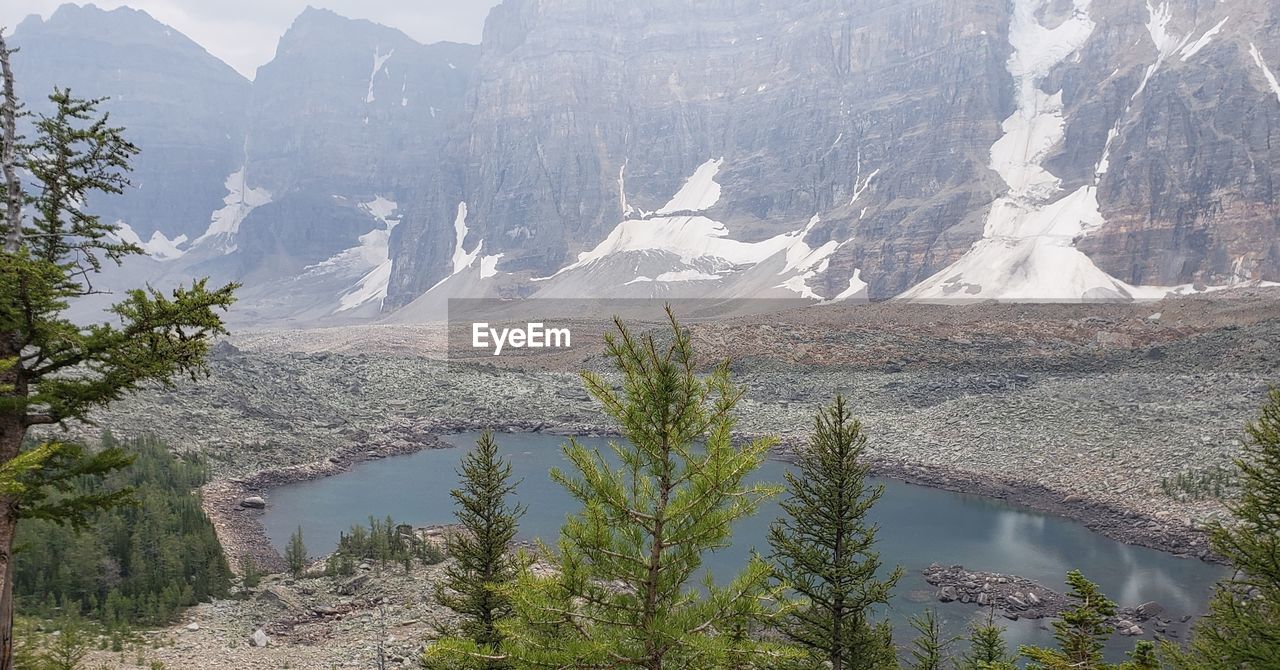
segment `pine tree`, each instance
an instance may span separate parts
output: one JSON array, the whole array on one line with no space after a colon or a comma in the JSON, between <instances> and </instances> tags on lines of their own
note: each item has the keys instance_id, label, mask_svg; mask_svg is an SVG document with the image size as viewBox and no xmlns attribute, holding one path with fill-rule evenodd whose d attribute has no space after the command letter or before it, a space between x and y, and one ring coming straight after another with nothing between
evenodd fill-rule
<instances>
[{"instance_id":1,"label":"pine tree","mask_svg":"<svg viewBox=\"0 0 1280 670\"><path fill-rule=\"evenodd\" d=\"M926 609L922 615L913 616L910 622L917 635L913 640L910 652L911 661L908 665L909 670L943 670L948 660L947 649L953 640L944 639L941 624L934 610Z\"/></svg>"},{"instance_id":2,"label":"pine tree","mask_svg":"<svg viewBox=\"0 0 1280 670\"><path fill-rule=\"evenodd\" d=\"M1042 668L1046 670L1101 670L1113 667L1104 662L1103 649L1113 630L1107 620L1116 613L1116 604L1103 595L1097 585L1089 581L1078 571L1068 572L1066 583L1070 586L1070 597L1076 601L1075 606L1061 614L1061 618L1053 622L1054 636L1059 646L1057 650L1023 646L1020 653L1031 661L1030 668Z\"/></svg>"},{"instance_id":3,"label":"pine tree","mask_svg":"<svg viewBox=\"0 0 1280 670\"><path fill-rule=\"evenodd\" d=\"M70 301L96 293L92 283L104 259L116 262L143 251L136 245L118 241L116 227L87 212L86 203L98 194L120 194L128 185L129 162L138 151L98 108L101 101L74 98L68 91L56 88L49 97L55 111L34 120L34 140L29 144L16 134L17 120L25 114L16 96L9 49L0 32L0 173L4 182L0 192L0 316L0 468L19 457L29 427L85 418L90 413L151 382L167 383L181 375L201 373L210 337L226 332L216 311L232 304L234 284L210 291L205 281L174 289L170 297L154 289L133 289L110 310L119 324L78 325L64 315ZM25 503L21 493L0 492L0 670L12 670L14 534ZM61 463L49 460L27 471L33 477L56 476ZM30 194L19 175L26 175Z\"/></svg>"},{"instance_id":4,"label":"pine tree","mask_svg":"<svg viewBox=\"0 0 1280 670\"><path fill-rule=\"evenodd\" d=\"M298 578L303 574L307 567L308 555L304 541L302 529L299 525L291 536L286 546L285 555L286 564L290 573L294 578Z\"/></svg>"},{"instance_id":5,"label":"pine tree","mask_svg":"<svg viewBox=\"0 0 1280 670\"><path fill-rule=\"evenodd\" d=\"M47 638L44 648L39 655L39 661L36 666L48 670L77 670L93 648L94 637L86 628L83 622L74 617L64 617L57 622L57 635L52 635Z\"/></svg>"},{"instance_id":6,"label":"pine tree","mask_svg":"<svg viewBox=\"0 0 1280 670\"><path fill-rule=\"evenodd\" d=\"M553 469L552 475L582 506L564 523L556 549L541 548L550 570L524 569L512 590L513 617L502 624L504 656L518 667L667 670L760 667L785 654L785 650L744 633L768 615L778 591L770 586L770 567L757 556L732 580L718 586L709 573L698 583L705 553L728 545L733 523L752 514L777 488L743 483L765 457L772 440L757 440L736 446L731 439L734 409L742 393L732 385L727 362L701 375L688 335L668 308L671 338L661 344L653 334L637 338L618 320L618 334L606 337L606 354L620 374L620 389L600 375L584 371L585 386L621 428L623 439L609 445L622 465L614 468L601 452L570 440L564 450L575 474ZM467 648L452 644L445 648L465 652Z\"/></svg>"},{"instance_id":7,"label":"pine tree","mask_svg":"<svg viewBox=\"0 0 1280 670\"><path fill-rule=\"evenodd\" d=\"M497 623L511 614L511 602L505 590L515 579L518 565L509 548L518 531L518 522L526 508L510 501L518 483L511 480L512 465L500 456L492 430L486 430L477 441L476 446L463 458L459 473L461 488L450 491L455 503L455 514L462 529L446 535L446 552L453 560L445 569L445 578L436 591L437 601L465 617L460 633L480 647L496 654L501 638ZM502 661L494 660L483 664L490 668L506 667Z\"/></svg>"},{"instance_id":8,"label":"pine tree","mask_svg":"<svg viewBox=\"0 0 1280 670\"><path fill-rule=\"evenodd\" d=\"M1243 455L1236 463L1240 473L1241 497L1231 507L1235 523L1215 525L1211 533L1211 543L1215 551L1235 568L1234 576L1220 585L1210 605L1209 614L1196 626L1189 648L1184 652L1170 646L1167 650L1175 667L1188 669L1245 668L1280 668L1280 558L1280 465L1280 389L1273 389L1258 419L1247 427L1247 444Z\"/></svg>"},{"instance_id":9,"label":"pine tree","mask_svg":"<svg viewBox=\"0 0 1280 670\"><path fill-rule=\"evenodd\" d=\"M792 472L786 473L787 493L781 505L787 516L772 524L769 535L776 575L783 585L806 599L783 620L780 630L784 636L836 670L859 670L880 667L884 659L894 657L890 632L870 623L871 608L888 603L890 592L902 574L900 567L884 578L877 576L882 564L874 549L877 529L866 516L883 493L883 487L867 483L869 467L864 461L866 439L861 424L850 415L842 396L837 396L833 404L819 411L808 447L798 453Z\"/></svg>"},{"instance_id":10,"label":"pine tree","mask_svg":"<svg viewBox=\"0 0 1280 670\"><path fill-rule=\"evenodd\" d=\"M1013 670L1016 659L1009 651L1003 636L1003 629L996 625L994 607L989 612L985 623L970 625L968 637L969 651L962 655L957 665L957 670Z\"/></svg>"},{"instance_id":11,"label":"pine tree","mask_svg":"<svg viewBox=\"0 0 1280 670\"><path fill-rule=\"evenodd\" d=\"M1119 666L1119 670L1161 670L1162 664L1156 653L1155 643L1143 640L1136 643L1134 649L1128 653L1129 660Z\"/></svg>"}]
</instances>

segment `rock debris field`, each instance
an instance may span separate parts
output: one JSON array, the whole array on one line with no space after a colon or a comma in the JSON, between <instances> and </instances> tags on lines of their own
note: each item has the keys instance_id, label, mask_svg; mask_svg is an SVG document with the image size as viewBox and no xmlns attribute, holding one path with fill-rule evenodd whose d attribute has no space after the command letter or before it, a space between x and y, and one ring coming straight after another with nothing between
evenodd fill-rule
<instances>
[{"instance_id":1,"label":"rock debris field","mask_svg":"<svg viewBox=\"0 0 1280 670\"><path fill-rule=\"evenodd\" d=\"M1182 298L1146 305L904 305L836 306L691 324L696 348L708 363L727 357L744 392L736 428L744 435L778 434L782 453L804 442L816 409L842 392L866 426L876 471L905 480L1006 498L1032 508L1072 516L1117 539L1211 560L1200 527L1223 516L1233 490L1230 460L1240 454L1246 423L1255 417L1270 385L1280 383L1280 291L1252 290L1214 298ZM254 514L239 504L244 497L263 494L268 484L334 473L359 460L437 446L441 432L476 427L575 433L608 431L607 423L576 375L583 368L607 371L597 337L568 352L461 363L442 360L439 328L400 326L239 334L215 346L209 378L168 389L149 389L97 417L101 428L71 427L73 433L91 439L103 427L122 435L156 433L177 448L207 454L217 474L204 501L233 559L240 553L266 552ZM291 632L287 642L323 655L321 638L340 634L333 627L313 641ZM247 646L254 630L225 636ZM322 667L300 652L295 667ZM208 633L175 628L176 640ZM214 604L193 611L197 623L205 614Z\"/></svg>"}]
</instances>

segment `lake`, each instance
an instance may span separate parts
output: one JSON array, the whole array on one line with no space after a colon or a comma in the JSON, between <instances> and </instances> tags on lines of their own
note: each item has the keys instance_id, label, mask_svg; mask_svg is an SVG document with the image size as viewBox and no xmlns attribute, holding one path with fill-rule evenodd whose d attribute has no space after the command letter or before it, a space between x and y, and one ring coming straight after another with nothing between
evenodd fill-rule
<instances>
[{"instance_id":1,"label":"lake","mask_svg":"<svg viewBox=\"0 0 1280 670\"><path fill-rule=\"evenodd\" d=\"M880 527L878 548L886 565L902 565L906 570L886 615L893 618L900 645L911 637L907 619L927 607L935 608L951 633L960 634L970 618L986 616L986 610L969 604L936 602L920 571L931 564L961 564L970 569L1020 575L1062 592L1066 571L1079 569L1124 607L1152 601L1163 604L1170 619L1204 612L1215 581L1227 574L1222 567L1116 542L1066 519L1023 510L994 499L939 490L888 480L878 480L887 490L871 514ZM398 522L425 525L453 522L450 489L457 487L456 467L464 449L473 444L478 433L463 433L443 438L460 449L438 449L365 462L335 476L272 488L263 524L271 540L281 551L294 529L301 525L308 548L313 555L327 554L335 547L340 532L373 516L391 516ZM529 509L521 524L522 538L540 537L553 543L573 501L548 475L549 468L568 466L560 448L566 438L540 434L499 434L498 442L520 482L516 495ZM773 500L754 518L741 521L735 528L733 545L711 555L705 563L714 575L728 577L739 568L753 546L767 554L766 530L781 511ZM1052 643L1048 620L1001 621L1011 645ZM780 482L788 464L767 460L752 480ZM1133 641L1116 636L1108 653L1117 661ZM606 449L607 438L579 438L581 443Z\"/></svg>"}]
</instances>

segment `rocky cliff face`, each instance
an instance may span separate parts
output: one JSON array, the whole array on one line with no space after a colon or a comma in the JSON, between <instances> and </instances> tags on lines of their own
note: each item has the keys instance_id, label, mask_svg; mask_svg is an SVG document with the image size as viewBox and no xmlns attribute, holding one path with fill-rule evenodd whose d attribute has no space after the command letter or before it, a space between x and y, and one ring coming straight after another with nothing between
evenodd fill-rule
<instances>
[{"instance_id":1,"label":"rocky cliff face","mask_svg":"<svg viewBox=\"0 0 1280 670\"><path fill-rule=\"evenodd\" d=\"M58 85L82 97L109 97L103 108L112 114L112 121L128 128L128 137L145 148L134 163L133 189L123 196L103 198L94 203L98 213L110 220L120 220L152 248L163 253L175 238L195 239L208 227L210 212L221 206L225 176L241 163L244 134L243 109L250 96L250 82L189 39L139 11L123 8L111 11L65 4L44 21L34 15L20 24L13 33L12 45L20 49L14 57L19 96L37 113L52 110L45 97Z\"/></svg>"},{"instance_id":2,"label":"rocky cliff face","mask_svg":"<svg viewBox=\"0 0 1280 670\"><path fill-rule=\"evenodd\" d=\"M1130 299L1280 277L1276 263L1277 204L1272 185L1280 164L1271 141L1280 111L1265 46L1278 43L1276 8L1261 2L1226 3L1058 0L882 2L868 1L647 3L509 0L489 16L466 141L452 157L464 176L459 198L469 206L465 241L454 238L449 203L437 203L405 221L390 300L401 305L449 275L449 249L479 249L496 257L491 275L557 276L551 283L529 285L535 295L627 293L637 281L693 294L790 292L801 296L940 299ZM653 214L706 161L715 160L717 195L699 203L695 218L674 221ZM769 278L743 276L742 265L770 266ZM756 246L736 255L719 243L726 238Z\"/></svg>"},{"instance_id":3,"label":"rocky cliff face","mask_svg":"<svg viewBox=\"0 0 1280 670\"><path fill-rule=\"evenodd\" d=\"M247 187L269 195L270 203L245 212L235 234L223 235L222 247L233 250L227 257L205 261L200 269L229 268L229 274L256 278L246 289L247 299L264 319L280 313L318 318L347 315L357 309L366 317L379 311L390 271L389 240L407 202L437 180L438 157L460 113L477 52L475 46L446 43L423 46L394 29L364 21L349 20L327 11L307 8L279 41L275 58L257 71L248 108L244 171Z\"/></svg>"},{"instance_id":4,"label":"rocky cliff face","mask_svg":"<svg viewBox=\"0 0 1280 670\"><path fill-rule=\"evenodd\" d=\"M174 186L156 197L147 183L109 206L129 207L135 230L190 238L170 251L165 276L201 274L247 279L245 311L254 320L328 321L337 318L439 319L444 299L454 296L631 296L796 297L811 300L1130 300L1280 279L1280 213L1275 186L1280 169L1280 6L1261 0L915 0L764 0L747 4L729 0L508 0L491 12L481 46L418 44L390 28L310 9L298 18L251 86L231 75L216 104L193 105L213 117L164 129L143 113L194 114L179 102L144 99L129 125L147 155L168 156L165 138L177 133L209 146L164 167ZM84 90L125 95L172 67L205 73L183 81L206 96L229 70L153 21L127 36L106 30L74 52L112 54L137 41L189 58L173 66L104 59L104 67L69 74L74 62L27 60L31 80L84 82ZM69 9L44 22L25 23L14 40L58 53L53 35L84 33ZM165 207L203 213L201 225L165 228ZM139 13L98 12L89 23L104 25Z\"/></svg>"},{"instance_id":5,"label":"rocky cliff face","mask_svg":"<svg viewBox=\"0 0 1280 670\"><path fill-rule=\"evenodd\" d=\"M877 278L877 295L894 294L953 259L976 237L970 220L967 233L945 234L990 200L999 185L984 165L1009 91L998 74L1005 56L1000 36L1004 2L770 2L746 4L725 2L508 2L494 10L487 25L471 106L469 140L455 159L464 169L463 195L471 222L467 248L484 241L484 253L503 253L499 270L550 276L602 241L621 221L659 210L702 163L722 158L716 179L721 192L707 216L725 225L731 238L752 242L803 229L815 214L821 219L804 238L818 246L832 239L841 245L829 260L836 273L816 279L826 292L844 291L854 267ZM438 256L455 242L440 217L407 220L400 254L412 257ZM393 297L403 300L433 285L442 275L403 265L393 277Z\"/></svg>"}]
</instances>

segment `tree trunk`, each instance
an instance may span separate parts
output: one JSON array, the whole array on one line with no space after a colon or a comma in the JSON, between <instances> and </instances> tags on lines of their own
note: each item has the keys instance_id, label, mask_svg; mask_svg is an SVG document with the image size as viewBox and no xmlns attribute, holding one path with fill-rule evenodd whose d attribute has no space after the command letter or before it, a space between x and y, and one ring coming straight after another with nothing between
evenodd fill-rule
<instances>
[{"instance_id":1,"label":"tree trunk","mask_svg":"<svg viewBox=\"0 0 1280 670\"><path fill-rule=\"evenodd\" d=\"M13 670L13 580L14 576L13 547L18 515L17 507L11 496L0 497L0 670ZM0 463L7 462L18 455L25 432L25 426L19 417L8 416L0 418Z\"/></svg>"},{"instance_id":2,"label":"tree trunk","mask_svg":"<svg viewBox=\"0 0 1280 670\"><path fill-rule=\"evenodd\" d=\"M0 549L3 553L3 567L2 586L0 586L0 670L13 670L14 628L13 575L10 569L14 534L16 527L17 517L11 510L12 506L6 500L4 504L5 512L0 518Z\"/></svg>"},{"instance_id":3,"label":"tree trunk","mask_svg":"<svg viewBox=\"0 0 1280 670\"><path fill-rule=\"evenodd\" d=\"M17 102L14 90L14 81L9 56L11 52L8 48L3 33L0 31L0 93L4 98L0 105L0 171L3 175L6 201L4 250L14 254L20 249L22 241L21 211L22 205L22 189L17 175L16 142L16 128Z\"/></svg>"}]
</instances>

